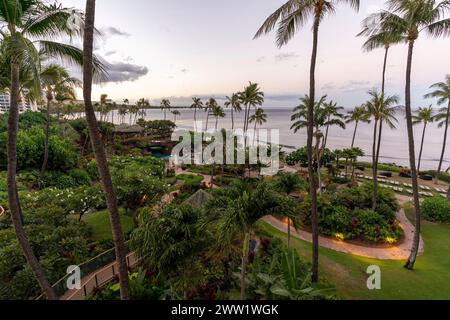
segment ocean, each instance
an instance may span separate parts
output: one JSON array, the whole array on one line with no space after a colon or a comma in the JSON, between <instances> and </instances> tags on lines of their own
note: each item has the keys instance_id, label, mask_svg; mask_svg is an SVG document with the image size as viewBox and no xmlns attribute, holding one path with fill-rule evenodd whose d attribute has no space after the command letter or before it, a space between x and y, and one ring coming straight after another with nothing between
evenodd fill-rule
<instances>
[{"instance_id":1,"label":"ocean","mask_svg":"<svg viewBox=\"0 0 450 320\"><path fill-rule=\"evenodd\" d=\"M384 125L380 156L380 163L393 163L404 166L409 166L409 156L405 115L399 114L397 128L393 130ZM268 121L259 128L268 129L278 129L280 136L280 144L298 148L306 145L306 129L294 133L290 128L292 124L290 118L292 114L293 107L273 107L271 108L264 108ZM433 123L428 125L424 146L421 169L437 169L442 149L444 134L444 128L438 128L437 124ZM333 150L337 149L350 148L354 129L354 123L350 123L345 130L336 127L330 128L327 147ZM360 123L356 136L355 147L359 147L365 152L366 156L361 158L362 161L371 161L373 138L373 124ZM178 109L181 114L177 119L176 123L179 128L194 129L194 111L190 109ZM226 110L226 117L219 119L218 128L231 129L232 125L230 110ZM164 114L161 110L149 109L146 116L146 120L159 120L164 119ZM417 125L415 129L416 153L418 157L423 129L423 125ZM235 114L235 128L242 128L244 119L244 112ZM444 172L450 165L450 145L447 146L443 167ZM197 111L197 121L206 122L206 113L202 111ZM214 128L216 120L210 116L209 128ZM173 121L174 117L171 112L167 112L167 119ZM119 122L118 116L114 115L114 122ZM125 121L128 121L128 114ZM108 119L111 120L111 114Z\"/></svg>"}]
</instances>

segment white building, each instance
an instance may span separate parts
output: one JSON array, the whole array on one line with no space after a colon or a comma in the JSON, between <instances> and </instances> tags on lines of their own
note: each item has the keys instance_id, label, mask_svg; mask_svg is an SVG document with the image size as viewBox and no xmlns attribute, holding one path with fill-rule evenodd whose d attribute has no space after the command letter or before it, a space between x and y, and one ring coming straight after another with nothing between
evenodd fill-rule
<instances>
[{"instance_id":1,"label":"white building","mask_svg":"<svg viewBox=\"0 0 450 320\"><path fill-rule=\"evenodd\" d=\"M3 113L8 112L10 105L10 95L8 94L0 94L0 113ZM36 109L37 109L35 105L28 102L23 102L19 104L19 110L20 112L29 111L36 111Z\"/></svg>"}]
</instances>

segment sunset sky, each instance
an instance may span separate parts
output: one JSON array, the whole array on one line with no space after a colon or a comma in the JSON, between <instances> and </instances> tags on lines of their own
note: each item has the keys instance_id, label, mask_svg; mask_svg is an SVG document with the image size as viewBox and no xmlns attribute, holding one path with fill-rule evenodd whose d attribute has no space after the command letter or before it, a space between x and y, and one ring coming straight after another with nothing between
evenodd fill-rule
<instances>
[{"instance_id":1,"label":"sunset sky","mask_svg":"<svg viewBox=\"0 0 450 320\"><path fill-rule=\"evenodd\" d=\"M96 53L112 65L110 82L94 88L94 99L104 92L117 101L127 98L132 101L144 97L156 102L165 96L171 98L174 104L184 104L192 95L221 97L242 89L248 81L258 82L266 95L266 104L272 106L294 106L300 96L307 93L312 36L310 26L297 34L290 44L280 49L276 48L274 34L254 41L253 36L266 17L286 0L127 0L97 0L97 28L102 31L103 37L96 45ZM380 86L383 49L366 54L360 49L365 39L355 37L360 30L361 21L367 14L382 8L383 0L364 0L358 14L345 5L340 5L336 14L323 22L320 29L317 83L319 94L327 94L346 108L361 104L367 97L367 90ZM432 83L443 81L446 74L450 73L450 39L429 39L424 33L417 43L414 59L413 80L413 103L415 107L433 103L422 98ZM406 50L405 44L392 48L388 66L388 93L403 96ZM85 0L62 0L63 5L84 9Z\"/></svg>"}]
</instances>

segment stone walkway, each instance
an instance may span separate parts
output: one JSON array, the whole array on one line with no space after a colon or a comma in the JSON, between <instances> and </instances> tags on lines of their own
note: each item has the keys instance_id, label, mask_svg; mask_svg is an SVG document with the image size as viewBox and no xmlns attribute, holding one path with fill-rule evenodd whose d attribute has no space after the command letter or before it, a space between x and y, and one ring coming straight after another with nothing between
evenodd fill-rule
<instances>
[{"instance_id":1,"label":"stone walkway","mask_svg":"<svg viewBox=\"0 0 450 320\"><path fill-rule=\"evenodd\" d=\"M402 209L397 214L397 218L405 234L405 239L401 244L389 248L375 247L367 247L349 243L329 238L319 237L319 243L321 247L327 248L335 251L373 259L384 260L404 260L409 257L414 235L414 227L407 218L403 209ZM263 219L268 223L280 231L287 233L287 225L272 216L270 216ZM308 232L292 230L292 236L308 242L312 242L312 234ZM403 205L411 200L409 197L397 195L397 198L401 205ZM424 252L424 243L422 238L421 240L419 254L421 256Z\"/></svg>"}]
</instances>

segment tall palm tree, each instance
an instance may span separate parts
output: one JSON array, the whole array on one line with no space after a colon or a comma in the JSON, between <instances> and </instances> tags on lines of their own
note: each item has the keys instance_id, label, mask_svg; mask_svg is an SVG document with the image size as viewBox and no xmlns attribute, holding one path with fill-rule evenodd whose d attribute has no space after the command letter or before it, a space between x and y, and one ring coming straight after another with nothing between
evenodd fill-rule
<instances>
[{"instance_id":1,"label":"tall palm tree","mask_svg":"<svg viewBox=\"0 0 450 320\"><path fill-rule=\"evenodd\" d=\"M312 206L312 222L313 244L312 269L312 283L318 282L318 267L319 245L317 202L317 188L315 184L314 172L312 164L313 154L313 143L314 127L312 120L314 117L314 104L316 100L315 93L315 74L318 49L318 38L320 22L327 16L335 12L337 4L342 3L346 3L356 10L359 10L360 0L289 0L268 17L256 34L255 38L271 32L278 24L277 37L277 45L281 47L289 42L294 36L298 29L303 28L309 19L313 18L313 45L311 57L310 72L310 88L309 92L310 102L308 110L308 118L310 121L308 128L307 140L308 162L308 169L310 184L310 190Z\"/></svg>"},{"instance_id":2,"label":"tall palm tree","mask_svg":"<svg viewBox=\"0 0 450 320\"><path fill-rule=\"evenodd\" d=\"M193 109L194 109L194 130L197 131L197 111L203 109L204 106L203 103L200 98L192 97L193 103L190 108Z\"/></svg>"},{"instance_id":3,"label":"tall palm tree","mask_svg":"<svg viewBox=\"0 0 450 320\"><path fill-rule=\"evenodd\" d=\"M162 100L160 106L162 111L163 109L164 113L164 120L167 120L167 111L170 111L171 107L171 104L169 100L168 99L164 99Z\"/></svg>"},{"instance_id":4,"label":"tall palm tree","mask_svg":"<svg viewBox=\"0 0 450 320\"><path fill-rule=\"evenodd\" d=\"M435 117L433 107L431 106L424 108L419 108L416 113L418 114L414 115L413 116L413 124L416 125L424 123L423 124L423 130L421 144L417 168L417 171L420 172L422 155L423 153L423 149L426 133L427 125L430 123L434 122Z\"/></svg>"},{"instance_id":5,"label":"tall palm tree","mask_svg":"<svg viewBox=\"0 0 450 320\"><path fill-rule=\"evenodd\" d=\"M238 235L242 239L241 262L241 292L240 296L241 300L246 300L246 274L249 251L249 244L256 224L259 220L268 215L276 215L280 217L285 217L292 220L297 229L299 225L298 213L297 215L294 209L295 205L291 199L274 191L268 183L264 182L261 183L253 190L246 182L240 181L226 188L218 189L213 190L213 195L207 203L205 207L207 214L209 223L213 223L218 230L218 242L220 246L225 248L233 243L233 239Z\"/></svg>"},{"instance_id":6,"label":"tall palm tree","mask_svg":"<svg viewBox=\"0 0 450 320\"><path fill-rule=\"evenodd\" d=\"M431 86L432 92L426 95L425 98L437 98L438 105L443 105L447 102L447 107L441 109L436 117L436 121L438 121L440 127L445 126L443 145L439 164L435 180L436 185L439 181L439 176L441 172L442 168L443 161L446 149L447 140L448 136L448 132L450 121L450 75L447 74L445 82L437 83Z\"/></svg>"},{"instance_id":7,"label":"tall palm tree","mask_svg":"<svg viewBox=\"0 0 450 320\"><path fill-rule=\"evenodd\" d=\"M174 117L174 123L176 123L177 117L179 117L181 114L179 110L173 110L172 113Z\"/></svg>"},{"instance_id":8,"label":"tall palm tree","mask_svg":"<svg viewBox=\"0 0 450 320\"><path fill-rule=\"evenodd\" d=\"M218 128L218 119L220 118L224 118L226 115L223 109L220 105L217 104L213 107L212 112L213 117L214 115L215 121L215 130L219 129Z\"/></svg>"},{"instance_id":9,"label":"tall palm tree","mask_svg":"<svg viewBox=\"0 0 450 320\"><path fill-rule=\"evenodd\" d=\"M378 184L378 171L379 151L381 147L381 143L383 124L386 123L391 129L395 129L395 121L397 123L396 114L399 109L400 108L396 105L400 99L396 96L388 96L386 97L375 90L372 90L368 92L370 99L366 104L367 110L374 120L373 143L372 156L373 184L374 182L372 207L374 211L377 206Z\"/></svg>"},{"instance_id":10,"label":"tall palm tree","mask_svg":"<svg viewBox=\"0 0 450 320\"><path fill-rule=\"evenodd\" d=\"M256 83L249 82L249 85L245 87L243 91L239 95L239 102L245 106L244 123L244 133L245 149L247 146L247 134L250 117L251 108L256 108L260 106L264 103L264 94L259 87L260 86Z\"/></svg>"},{"instance_id":11,"label":"tall palm tree","mask_svg":"<svg viewBox=\"0 0 450 320\"><path fill-rule=\"evenodd\" d=\"M58 5L49 5L39 0L12 0L0 2L0 42L10 66L9 81L11 99L8 120L8 170L7 179L9 208L18 241L37 281L49 299L57 299L55 292L49 283L41 266L31 247L23 228L22 213L18 195L16 182L17 160L17 135L19 106L21 93L21 73L25 72L33 75L36 80L40 79L39 56L50 56L79 66L83 62L81 50L71 45L53 41L53 39L67 36L74 37L81 35L80 24L67 24L67 21L73 17L82 17L78 10L64 8ZM36 91L39 91L40 81L35 82ZM72 19L76 21L83 21L80 19Z\"/></svg>"},{"instance_id":12,"label":"tall palm tree","mask_svg":"<svg viewBox=\"0 0 450 320\"><path fill-rule=\"evenodd\" d=\"M92 61L93 63L93 46L95 18L95 0L87 0L86 5L84 35L83 50L83 62L84 60L83 73L84 85L83 90L86 118L93 148L109 212L113 239L115 247L116 258L118 266L121 300L128 300L130 297L130 289L128 279L128 271L126 257L126 248L120 218L116 194L112 184L111 176L108 167L105 149L101 139L99 129L91 99L93 78Z\"/></svg>"},{"instance_id":13,"label":"tall palm tree","mask_svg":"<svg viewBox=\"0 0 450 320\"><path fill-rule=\"evenodd\" d=\"M255 142L257 125L261 126L262 125L267 122L267 115L264 110L265 109L259 108L257 108L254 115L251 116L249 120L249 123L254 123L254 127L253 142L252 144L255 145Z\"/></svg>"},{"instance_id":14,"label":"tall palm tree","mask_svg":"<svg viewBox=\"0 0 450 320\"><path fill-rule=\"evenodd\" d=\"M369 114L365 105L359 107L355 107L354 110L350 111L346 117L346 123L349 124L354 122L355 126L352 141L351 148L353 148L355 144L355 141L359 123L369 123L371 122L370 118L370 114Z\"/></svg>"},{"instance_id":15,"label":"tall palm tree","mask_svg":"<svg viewBox=\"0 0 450 320\"><path fill-rule=\"evenodd\" d=\"M211 116L213 111L216 107L218 105L216 99L212 98L211 98L206 102L205 106L206 118L206 125L205 130L207 131L208 129L210 116Z\"/></svg>"},{"instance_id":16,"label":"tall palm tree","mask_svg":"<svg viewBox=\"0 0 450 320\"><path fill-rule=\"evenodd\" d=\"M405 93L405 106L408 134L410 163L412 174L414 205L416 219L415 234L410 256L404 267L413 270L418 253L420 243L421 217L419 196L418 175L416 165L411 100L411 82L412 64L414 48L415 43L418 39L420 34L424 32L435 38L450 35L450 19L446 18L446 14L450 11L450 1L422 0L388 0L389 9L373 14L374 19L378 25L375 29L395 35L399 37L408 44Z\"/></svg>"},{"instance_id":17,"label":"tall palm tree","mask_svg":"<svg viewBox=\"0 0 450 320\"><path fill-rule=\"evenodd\" d=\"M45 67L42 71L40 75L42 86L44 88L46 99L46 118L44 130L45 135L44 142L44 158L41 169L41 176L43 175L47 167L49 154L49 139L50 117L50 107L55 95L59 95L59 100L75 100L76 98L75 87L81 86L81 81L73 77L71 77L67 69L58 65L52 64Z\"/></svg>"},{"instance_id":18,"label":"tall palm tree","mask_svg":"<svg viewBox=\"0 0 450 320\"><path fill-rule=\"evenodd\" d=\"M231 110L232 129L233 131L235 126L234 119L234 114L235 112L239 113L243 110L242 109L240 101L240 98L238 93L233 93L231 97L226 97L225 107L230 108Z\"/></svg>"},{"instance_id":19,"label":"tall palm tree","mask_svg":"<svg viewBox=\"0 0 450 320\"><path fill-rule=\"evenodd\" d=\"M344 121L344 115L340 112L345 109L333 101L331 100L328 102L323 104L323 108L322 110L325 121L324 125L326 128L325 134L323 142L322 149L325 149L327 145L329 132L330 127L334 126L338 126L343 129L347 128Z\"/></svg>"},{"instance_id":20,"label":"tall palm tree","mask_svg":"<svg viewBox=\"0 0 450 320\"><path fill-rule=\"evenodd\" d=\"M144 118L145 118L146 114L147 114L146 110L150 107L150 103L149 103L148 99L143 98L139 99L136 106L137 108L137 112L135 116L135 124L138 116Z\"/></svg>"}]
</instances>

